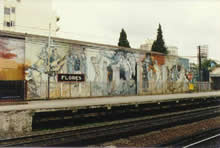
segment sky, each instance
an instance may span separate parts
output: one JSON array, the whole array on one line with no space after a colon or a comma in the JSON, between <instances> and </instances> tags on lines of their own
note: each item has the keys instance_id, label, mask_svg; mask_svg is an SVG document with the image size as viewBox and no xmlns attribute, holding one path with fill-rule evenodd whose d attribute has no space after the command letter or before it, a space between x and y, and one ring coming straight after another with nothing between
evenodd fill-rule
<instances>
[{"instance_id":1,"label":"sky","mask_svg":"<svg viewBox=\"0 0 220 148\"><path fill-rule=\"evenodd\" d=\"M121 29L124 28L127 34L128 40L132 48L138 48L148 39L156 39L157 31L159 23L162 25L163 36L166 46L178 46L178 55L190 58L192 60L197 61L196 57L197 55L197 47L200 45L208 45L208 52L209 58L217 59L220 63L220 0L61 0L53 0L53 6L56 11L58 16L60 16L60 20L58 23L60 30L56 36L70 39L100 43L113 45L117 45Z\"/></svg>"}]
</instances>

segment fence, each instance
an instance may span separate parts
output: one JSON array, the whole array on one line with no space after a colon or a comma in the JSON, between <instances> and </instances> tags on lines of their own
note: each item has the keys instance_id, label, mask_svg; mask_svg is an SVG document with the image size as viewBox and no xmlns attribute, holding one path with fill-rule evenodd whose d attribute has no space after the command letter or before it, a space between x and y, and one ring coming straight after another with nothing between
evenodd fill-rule
<instances>
[{"instance_id":1,"label":"fence","mask_svg":"<svg viewBox=\"0 0 220 148\"><path fill-rule=\"evenodd\" d=\"M136 90L136 86L135 82L128 81L124 81L121 83L119 83L115 81L110 82L112 83L93 82L95 81L91 82L82 82L78 83L60 82L61 83L54 82L50 82L50 97L51 99L56 98L65 98L82 97L103 96L131 95L135 95L137 94ZM30 99L43 99L47 98L48 94L47 95L48 88L47 84L48 85L46 81L42 82L37 82L29 81L27 84L27 98Z\"/></svg>"},{"instance_id":2,"label":"fence","mask_svg":"<svg viewBox=\"0 0 220 148\"><path fill-rule=\"evenodd\" d=\"M187 82L176 82L172 81L164 82L160 82L154 83L156 82L141 83L136 86L136 82L124 81L120 82L112 81L111 83L93 82L83 82L77 83L61 82L63 83L51 82L50 85L50 99L61 98L85 97L100 96L115 96L142 95L165 94L181 93L194 92L198 92L207 91L211 90L211 86L209 82L201 82L193 83L193 88L190 89L190 87L191 83ZM27 98L30 99L44 99L48 97L47 93L48 89L47 82L45 81L43 82L38 82L36 83L32 82L28 82L27 87Z\"/></svg>"},{"instance_id":3,"label":"fence","mask_svg":"<svg viewBox=\"0 0 220 148\"><path fill-rule=\"evenodd\" d=\"M211 83L209 82L196 82L195 84L194 82L195 91L199 92L210 91L211 89Z\"/></svg>"},{"instance_id":4,"label":"fence","mask_svg":"<svg viewBox=\"0 0 220 148\"><path fill-rule=\"evenodd\" d=\"M139 91L139 94L147 95L148 94L165 94L180 93L195 92L199 92L210 91L211 89L211 83L209 82L195 82L197 83L183 82L167 81L165 82L156 82L158 83L153 82L149 82L144 84L142 82L142 86Z\"/></svg>"},{"instance_id":5,"label":"fence","mask_svg":"<svg viewBox=\"0 0 220 148\"><path fill-rule=\"evenodd\" d=\"M179 82L171 81L167 81L163 82L161 81L159 82L149 82L145 83L147 82L141 84L142 87L140 87L139 94L143 95L152 94L166 94L177 93L181 93L188 92L189 90L189 83L187 82Z\"/></svg>"}]
</instances>

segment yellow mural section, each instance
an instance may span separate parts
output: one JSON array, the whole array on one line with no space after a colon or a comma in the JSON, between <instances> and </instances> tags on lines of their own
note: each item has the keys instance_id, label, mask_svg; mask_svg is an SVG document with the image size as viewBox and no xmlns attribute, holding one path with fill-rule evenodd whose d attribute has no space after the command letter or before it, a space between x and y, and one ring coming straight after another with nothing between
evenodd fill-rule
<instances>
[{"instance_id":1,"label":"yellow mural section","mask_svg":"<svg viewBox=\"0 0 220 148\"><path fill-rule=\"evenodd\" d=\"M24 80L24 64L20 64L15 62L16 61L5 59L0 58L0 80Z\"/></svg>"},{"instance_id":2,"label":"yellow mural section","mask_svg":"<svg viewBox=\"0 0 220 148\"><path fill-rule=\"evenodd\" d=\"M24 80L24 41L23 39L19 39L9 38L0 37L0 80L5 80L3 81L12 80Z\"/></svg>"},{"instance_id":3,"label":"yellow mural section","mask_svg":"<svg viewBox=\"0 0 220 148\"><path fill-rule=\"evenodd\" d=\"M24 69L24 66L22 64L18 64L18 67L15 69L4 69L0 68L0 80L24 80L24 71L23 73Z\"/></svg>"}]
</instances>

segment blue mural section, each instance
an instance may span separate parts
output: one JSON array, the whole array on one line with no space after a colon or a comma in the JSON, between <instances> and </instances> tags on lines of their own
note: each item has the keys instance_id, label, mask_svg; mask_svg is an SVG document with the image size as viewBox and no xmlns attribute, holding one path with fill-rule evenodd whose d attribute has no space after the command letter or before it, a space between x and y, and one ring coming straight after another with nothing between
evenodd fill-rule
<instances>
[{"instance_id":1,"label":"blue mural section","mask_svg":"<svg viewBox=\"0 0 220 148\"><path fill-rule=\"evenodd\" d=\"M89 49L88 50L88 54L90 58L90 62L89 60L87 64L90 65L89 79L93 82L92 85L92 95L96 96L99 95L127 95L136 94L136 62L135 55L129 52L120 50L114 51L107 51L103 50L94 52ZM90 52L93 52L93 56L89 55Z\"/></svg>"},{"instance_id":2,"label":"blue mural section","mask_svg":"<svg viewBox=\"0 0 220 148\"><path fill-rule=\"evenodd\" d=\"M189 70L189 59L179 57L178 60L179 58L179 63L178 64L182 66L183 66L184 69Z\"/></svg>"},{"instance_id":3,"label":"blue mural section","mask_svg":"<svg viewBox=\"0 0 220 148\"><path fill-rule=\"evenodd\" d=\"M69 74L80 73L87 74L87 66L85 53L85 49L80 50L74 49L74 46L73 48L69 50L66 58L67 73Z\"/></svg>"}]
</instances>

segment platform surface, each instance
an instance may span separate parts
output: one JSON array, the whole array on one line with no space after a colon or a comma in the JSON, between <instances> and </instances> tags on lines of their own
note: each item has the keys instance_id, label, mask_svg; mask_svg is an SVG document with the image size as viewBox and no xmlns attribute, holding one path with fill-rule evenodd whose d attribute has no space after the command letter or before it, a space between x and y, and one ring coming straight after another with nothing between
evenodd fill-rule
<instances>
[{"instance_id":1,"label":"platform surface","mask_svg":"<svg viewBox=\"0 0 220 148\"><path fill-rule=\"evenodd\" d=\"M53 109L72 108L76 108L88 106L94 106L113 105L127 104L131 104L138 103L136 104L143 103L147 103L165 101L170 101L174 100L192 98L211 97L220 97L220 91L214 91L212 92L208 92L192 93L178 94L158 95L135 96L123 96L105 97L89 98L69 99L52 100L32 101L28 101L28 104L16 105L6 105L0 106L0 112L9 111L34 110L42 110Z\"/></svg>"}]
</instances>

